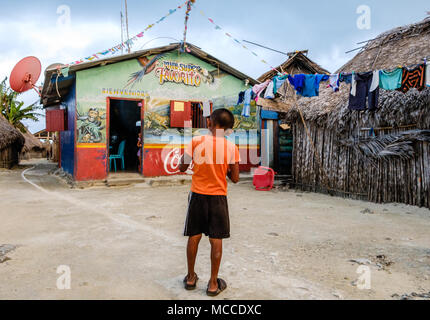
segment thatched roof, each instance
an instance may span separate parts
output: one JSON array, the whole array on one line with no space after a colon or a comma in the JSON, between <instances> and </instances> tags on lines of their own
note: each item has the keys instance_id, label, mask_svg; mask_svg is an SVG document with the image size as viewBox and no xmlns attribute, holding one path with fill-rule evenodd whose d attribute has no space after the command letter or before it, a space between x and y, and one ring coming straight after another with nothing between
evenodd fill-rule
<instances>
[{"instance_id":1,"label":"thatched roof","mask_svg":"<svg viewBox=\"0 0 430 320\"><path fill-rule=\"evenodd\" d=\"M277 70L291 75L300 74L329 74L329 72L314 62L305 55L302 51L290 54L289 59L281 65L276 68ZM283 103L281 99L278 97L274 99L267 99L259 98L258 105L264 109L279 112L286 112L291 109L291 105ZM277 75L276 70L270 70L258 78L258 81L263 82L267 80L271 79ZM293 92L291 96L294 96Z\"/></svg>"},{"instance_id":2,"label":"thatched roof","mask_svg":"<svg viewBox=\"0 0 430 320\"><path fill-rule=\"evenodd\" d=\"M282 64L275 69L282 72L293 75L298 74L329 74L329 72L313 61L300 51L294 53ZM277 73L275 70L271 70L261 75L257 80L261 82L271 79L277 75Z\"/></svg>"},{"instance_id":3,"label":"thatched roof","mask_svg":"<svg viewBox=\"0 0 430 320\"><path fill-rule=\"evenodd\" d=\"M25 139L25 143L24 145L23 152L28 152L32 150L39 151L37 150L42 150L45 148L44 147L41 141L35 137L32 133L27 130L26 133L23 134Z\"/></svg>"},{"instance_id":4,"label":"thatched roof","mask_svg":"<svg viewBox=\"0 0 430 320\"><path fill-rule=\"evenodd\" d=\"M19 150L20 149L21 149L24 144L24 138L22 134L16 129L11 125L9 123L1 114L0 117L0 150L9 147L10 145L17 144Z\"/></svg>"},{"instance_id":5,"label":"thatched roof","mask_svg":"<svg viewBox=\"0 0 430 320\"><path fill-rule=\"evenodd\" d=\"M299 98L296 107L291 109L286 116L286 121L294 121L299 119L298 108L302 111L306 120L318 122L319 124L334 127L341 131L352 124L371 127L384 126L399 126L416 124L421 128L428 128L430 124L430 88L426 88L422 92L412 89L406 94L396 91L386 91L381 89L378 111L374 113L368 112L353 112L348 109L350 85L342 83L339 93L333 93L332 88L321 88L319 97L309 98ZM384 33L370 42L350 61L336 72L363 72L381 69L393 69L400 65L407 66L423 63L423 58L430 55L430 17L418 23L397 28Z\"/></svg>"}]
</instances>

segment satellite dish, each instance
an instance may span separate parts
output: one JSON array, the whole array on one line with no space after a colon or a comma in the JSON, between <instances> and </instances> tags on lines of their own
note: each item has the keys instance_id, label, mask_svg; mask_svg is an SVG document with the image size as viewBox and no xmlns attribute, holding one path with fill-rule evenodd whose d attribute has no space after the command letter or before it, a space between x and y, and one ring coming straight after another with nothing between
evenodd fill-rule
<instances>
[{"instance_id":1,"label":"satellite dish","mask_svg":"<svg viewBox=\"0 0 430 320\"><path fill-rule=\"evenodd\" d=\"M39 78L41 73L41 62L35 57L31 56L23 59L15 66L11 73L10 80L10 86L15 92L22 93L27 91L33 88L40 95L39 91L35 85Z\"/></svg>"}]
</instances>

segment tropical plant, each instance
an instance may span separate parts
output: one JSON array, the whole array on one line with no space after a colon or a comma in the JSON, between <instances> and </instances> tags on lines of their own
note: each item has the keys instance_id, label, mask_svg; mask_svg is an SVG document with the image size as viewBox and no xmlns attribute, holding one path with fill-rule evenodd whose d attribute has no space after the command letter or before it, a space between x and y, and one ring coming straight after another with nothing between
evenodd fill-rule
<instances>
[{"instance_id":1,"label":"tropical plant","mask_svg":"<svg viewBox=\"0 0 430 320\"><path fill-rule=\"evenodd\" d=\"M27 131L25 127L22 123L23 120L31 120L36 122L39 121L39 117L44 116L36 111L43 109L40 107L38 101L28 106L24 107L24 102L18 101L19 93L14 92L6 83L7 79L6 77L0 84L0 114L5 117L8 122L16 128L24 133Z\"/></svg>"}]
</instances>

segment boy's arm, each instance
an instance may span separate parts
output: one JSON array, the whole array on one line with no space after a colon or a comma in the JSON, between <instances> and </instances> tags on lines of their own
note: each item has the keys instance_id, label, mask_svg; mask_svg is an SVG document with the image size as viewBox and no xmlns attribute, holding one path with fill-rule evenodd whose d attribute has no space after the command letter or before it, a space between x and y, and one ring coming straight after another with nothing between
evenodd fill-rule
<instances>
[{"instance_id":1,"label":"boy's arm","mask_svg":"<svg viewBox=\"0 0 430 320\"><path fill-rule=\"evenodd\" d=\"M179 169L181 173L185 173L188 169L192 161L192 158L185 152L180 161L180 164Z\"/></svg>"},{"instance_id":2,"label":"boy's arm","mask_svg":"<svg viewBox=\"0 0 430 320\"><path fill-rule=\"evenodd\" d=\"M240 171L239 164L241 160L240 158L240 154L239 150L237 146L234 146L233 153L230 161L227 175L233 183L237 184L240 180L240 175L239 177Z\"/></svg>"},{"instance_id":3,"label":"boy's arm","mask_svg":"<svg viewBox=\"0 0 430 320\"><path fill-rule=\"evenodd\" d=\"M230 180L234 183L238 183L240 180L239 172L240 174L239 166L239 162L234 163L236 164L230 164L229 167L228 173L227 175Z\"/></svg>"},{"instance_id":4,"label":"boy's arm","mask_svg":"<svg viewBox=\"0 0 430 320\"><path fill-rule=\"evenodd\" d=\"M179 166L179 169L181 173L185 173L188 169L191 164L193 159L192 157L194 150L194 140L195 142L194 138L189 145L185 148L184 154L181 158Z\"/></svg>"}]
</instances>

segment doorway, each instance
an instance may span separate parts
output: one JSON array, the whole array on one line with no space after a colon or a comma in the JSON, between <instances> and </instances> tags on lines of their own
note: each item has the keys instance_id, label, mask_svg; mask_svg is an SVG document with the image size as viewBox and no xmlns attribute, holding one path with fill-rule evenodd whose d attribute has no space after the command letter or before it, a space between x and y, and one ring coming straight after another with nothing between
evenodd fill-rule
<instances>
[{"instance_id":1,"label":"doorway","mask_svg":"<svg viewBox=\"0 0 430 320\"><path fill-rule=\"evenodd\" d=\"M141 171L141 163L142 147L138 147L139 134L142 134L142 116L143 102L139 100L131 100L109 99L109 155L109 172L123 172L136 173ZM143 146L143 138L141 138L141 143ZM115 168L115 161L116 163L116 171Z\"/></svg>"}]
</instances>

